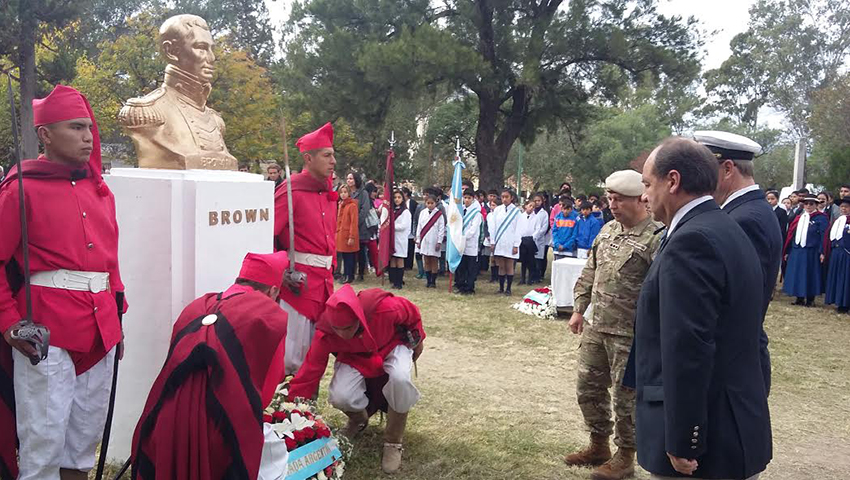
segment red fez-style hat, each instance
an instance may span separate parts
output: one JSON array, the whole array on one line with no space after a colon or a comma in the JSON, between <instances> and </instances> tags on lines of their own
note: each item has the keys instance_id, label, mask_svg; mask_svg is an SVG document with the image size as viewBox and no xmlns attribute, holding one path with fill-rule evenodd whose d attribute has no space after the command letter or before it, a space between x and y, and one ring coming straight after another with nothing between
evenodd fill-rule
<instances>
[{"instance_id":1,"label":"red fez-style hat","mask_svg":"<svg viewBox=\"0 0 850 480\"><path fill-rule=\"evenodd\" d=\"M280 288L283 282L283 278L284 272L289 265L287 252L281 251L270 254L265 254L247 253L243 261L242 266L239 274L239 278L256 282L261 284Z\"/></svg>"},{"instance_id":2,"label":"red fez-style hat","mask_svg":"<svg viewBox=\"0 0 850 480\"><path fill-rule=\"evenodd\" d=\"M323 148L333 148L333 127L331 123L327 123L317 130L303 136L295 143L301 153Z\"/></svg>"},{"instance_id":3,"label":"red fez-style hat","mask_svg":"<svg viewBox=\"0 0 850 480\"><path fill-rule=\"evenodd\" d=\"M326 304L325 309L320 316L319 322L328 324L333 327L342 328L348 327L355 323L361 323L365 322L365 316L359 299L356 293L350 285L345 285L332 294Z\"/></svg>"},{"instance_id":4,"label":"red fez-style hat","mask_svg":"<svg viewBox=\"0 0 850 480\"><path fill-rule=\"evenodd\" d=\"M32 100L34 127L42 126L79 118L88 118L92 120L93 148L90 156L89 165L93 176L97 179L98 183L102 183L102 171L101 148L98 126L89 103L84 95L74 88L58 84L46 98Z\"/></svg>"}]
</instances>

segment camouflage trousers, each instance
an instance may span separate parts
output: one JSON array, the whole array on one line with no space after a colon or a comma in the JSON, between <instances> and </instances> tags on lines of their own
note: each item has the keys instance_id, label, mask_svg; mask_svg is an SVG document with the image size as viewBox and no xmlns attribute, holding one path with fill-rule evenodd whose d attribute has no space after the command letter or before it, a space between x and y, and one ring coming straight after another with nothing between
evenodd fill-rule
<instances>
[{"instance_id":1,"label":"camouflage trousers","mask_svg":"<svg viewBox=\"0 0 850 480\"><path fill-rule=\"evenodd\" d=\"M622 386L622 380L632 344L632 337L602 333L585 324L581 339L577 384L577 398L587 427L592 434L610 436L616 428L615 443L618 447L635 449L635 389ZM611 414L612 396L609 390L613 387L613 398L614 422Z\"/></svg>"}]
</instances>

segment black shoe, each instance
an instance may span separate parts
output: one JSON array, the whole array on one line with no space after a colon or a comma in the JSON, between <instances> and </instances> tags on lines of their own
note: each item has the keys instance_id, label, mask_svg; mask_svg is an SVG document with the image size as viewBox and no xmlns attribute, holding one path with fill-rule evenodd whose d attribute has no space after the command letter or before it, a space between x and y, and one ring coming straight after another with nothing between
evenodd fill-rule
<instances>
[{"instance_id":1,"label":"black shoe","mask_svg":"<svg viewBox=\"0 0 850 480\"><path fill-rule=\"evenodd\" d=\"M520 285L525 285L527 284L525 279L524 278L522 279L517 283Z\"/></svg>"},{"instance_id":2,"label":"black shoe","mask_svg":"<svg viewBox=\"0 0 850 480\"><path fill-rule=\"evenodd\" d=\"M849 310L850 312L850 308L846 307L838 307L837 309L837 313L842 313L840 314L848 313Z\"/></svg>"},{"instance_id":3,"label":"black shoe","mask_svg":"<svg viewBox=\"0 0 850 480\"><path fill-rule=\"evenodd\" d=\"M792 305L800 305L800 306L804 305L804 299L801 297L797 297L796 301L792 303L794 304Z\"/></svg>"},{"instance_id":4,"label":"black shoe","mask_svg":"<svg viewBox=\"0 0 850 480\"><path fill-rule=\"evenodd\" d=\"M364 281L364 274L359 274L357 278L357 280L362 281Z\"/></svg>"},{"instance_id":5,"label":"black shoe","mask_svg":"<svg viewBox=\"0 0 850 480\"><path fill-rule=\"evenodd\" d=\"M815 306L813 301L811 302L807 301L804 306L808 308L810 308Z\"/></svg>"},{"instance_id":6,"label":"black shoe","mask_svg":"<svg viewBox=\"0 0 850 480\"><path fill-rule=\"evenodd\" d=\"M512 294L512 293L510 289L507 289L504 293L505 296L511 296Z\"/></svg>"},{"instance_id":7,"label":"black shoe","mask_svg":"<svg viewBox=\"0 0 850 480\"><path fill-rule=\"evenodd\" d=\"M345 284L349 284L353 283L354 279L353 277L351 278L347 278L341 283Z\"/></svg>"}]
</instances>

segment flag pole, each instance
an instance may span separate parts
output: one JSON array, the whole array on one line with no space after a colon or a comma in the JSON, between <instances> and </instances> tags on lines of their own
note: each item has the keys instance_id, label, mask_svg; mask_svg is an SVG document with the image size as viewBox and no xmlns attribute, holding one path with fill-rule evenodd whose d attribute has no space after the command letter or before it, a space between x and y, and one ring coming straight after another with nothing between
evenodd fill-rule
<instances>
[{"instance_id":1,"label":"flag pole","mask_svg":"<svg viewBox=\"0 0 850 480\"><path fill-rule=\"evenodd\" d=\"M456 150L455 162L460 161L460 155L461 149L459 135L456 139L456 145L455 152ZM449 267L449 273L448 292L452 294L452 285L453 281L452 277L453 275ZM448 265L448 258L446 264Z\"/></svg>"}]
</instances>

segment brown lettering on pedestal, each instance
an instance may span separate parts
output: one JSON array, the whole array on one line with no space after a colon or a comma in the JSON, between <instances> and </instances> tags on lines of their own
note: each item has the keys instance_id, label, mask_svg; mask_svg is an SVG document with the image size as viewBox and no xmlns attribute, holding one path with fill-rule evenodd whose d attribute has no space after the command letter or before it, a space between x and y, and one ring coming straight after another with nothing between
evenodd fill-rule
<instances>
[{"instance_id":1,"label":"brown lettering on pedestal","mask_svg":"<svg viewBox=\"0 0 850 480\"><path fill-rule=\"evenodd\" d=\"M248 209L246 210L245 211L246 223L252 223L256 221L257 217L257 209Z\"/></svg>"},{"instance_id":2,"label":"brown lettering on pedestal","mask_svg":"<svg viewBox=\"0 0 850 480\"><path fill-rule=\"evenodd\" d=\"M260 210L260 221L269 221L269 208L265 208Z\"/></svg>"},{"instance_id":3,"label":"brown lettering on pedestal","mask_svg":"<svg viewBox=\"0 0 850 480\"><path fill-rule=\"evenodd\" d=\"M228 224L232 223L230 221L230 211L224 210L222 211L221 212L221 221L222 225Z\"/></svg>"},{"instance_id":4,"label":"brown lettering on pedestal","mask_svg":"<svg viewBox=\"0 0 850 480\"><path fill-rule=\"evenodd\" d=\"M209 224L210 226L214 226L218 224L218 212L213 211L209 211Z\"/></svg>"},{"instance_id":5,"label":"brown lettering on pedestal","mask_svg":"<svg viewBox=\"0 0 850 480\"><path fill-rule=\"evenodd\" d=\"M241 223L243 218L243 213L241 210L237 210L233 212L232 218L234 223L237 224Z\"/></svg>"}]
</instances>

